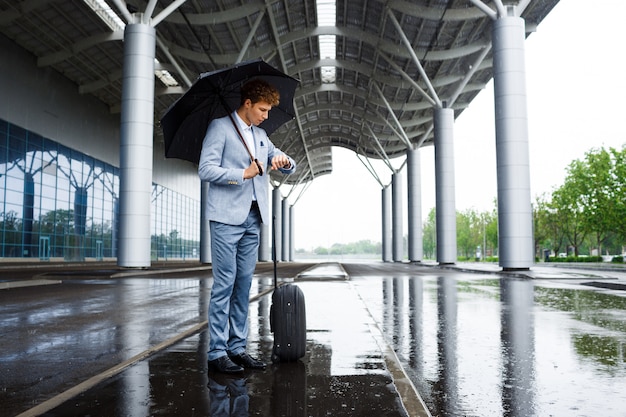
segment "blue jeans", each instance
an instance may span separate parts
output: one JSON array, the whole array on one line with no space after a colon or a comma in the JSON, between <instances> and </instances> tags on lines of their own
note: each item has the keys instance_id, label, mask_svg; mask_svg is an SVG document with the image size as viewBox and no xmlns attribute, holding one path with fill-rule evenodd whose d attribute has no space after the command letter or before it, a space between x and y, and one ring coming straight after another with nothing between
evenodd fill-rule
<instances>
[{"instance_id":1,"label":"blue jeans","mask_svg":"<svg viewBox=\"0 0 626 417\"><path fill-rule=\"evenodd\" d=\"M210 223L213 282L208 314L209 340L208 360L213 360L229 353L236 355L245 352L248 334L248 318L249 296L252 278L257 263L258 249L260 238L260 214L255 210L251 210L246 220L243 224L236 226L210 221Z\"/></svg>"}]
</instances>

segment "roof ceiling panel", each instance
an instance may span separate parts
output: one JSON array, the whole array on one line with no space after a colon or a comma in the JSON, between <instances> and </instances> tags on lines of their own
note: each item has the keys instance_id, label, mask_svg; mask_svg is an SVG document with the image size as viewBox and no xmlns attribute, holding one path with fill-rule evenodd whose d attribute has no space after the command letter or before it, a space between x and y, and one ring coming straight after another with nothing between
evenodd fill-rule
<instances>
[{"instance_id":1,"label":"roof ceiling panel","mask_svg":"<svg viewBox=\"0 0 626 417\"><path fill-rule=\"evenodd\" d=\"M167 50L157 46L156 57L185 89L185 79L193 80L201 73L234 64L237 59L262 58L301 81L295 100L299 120L287 124L273 134L273 142L289 149L299 163L303 175L286 181L311 180L332 170L330 145L344 146L369 157L381 158L380 143L389 157L404 155L407 147L395 119L399 120L405 135L415 144L429 145L433 135L422 137L432 124L432 104L415 88L415 84L428 93L428 82L432 84L438 97L445 102L458 93L452 105L457 117L493 76L490 52L480 59L484 47L490 45L491 20L468 0L337 0L336 27L317 27L316 0L195 0L186 2L157 26L157 35ZM82 0L32 1L0 0L0 32L37 57L40 66L50 66L75 83L79 92L93 95L108 105L112 112L120 111L123 44ZM559 1L555 0L504 1L510 5L527 4L523 13L529 34ZM157 80L158 93L155 98L155 121L180 95L180 89L168 90ZM320 61L318 38L320 34L336 34L336 61ZM335 83L324 83L319 72L322 65L335 66ZM126 0L131 12L142 12L149 3L145 0ZM158 0L155 15L173 2ZM117 11L117 1L106 0L111 9ZM458 91L461 81L468 76L472 78ZM160 129L155 129L156 140L160 140ZM415 58L426 73L424 79ZM487 6L494 2L483 0Z\"/></svg>"}]
</instances>

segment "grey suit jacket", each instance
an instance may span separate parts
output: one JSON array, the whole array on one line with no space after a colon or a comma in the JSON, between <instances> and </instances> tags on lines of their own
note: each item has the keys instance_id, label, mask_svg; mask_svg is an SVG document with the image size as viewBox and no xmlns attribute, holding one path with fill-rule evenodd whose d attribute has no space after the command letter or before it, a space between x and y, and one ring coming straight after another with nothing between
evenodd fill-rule
<instances>
[{"instance_id":1,"label":"grey suit jacket","mask_svg":"<svg viewBox=\"0 0 626 417\"><path fill-rule=\"evenodd\" d=\"M247 180L243 180L243 172L250 164L250 158L229 116L213 120L209 125L203 143L198 169L200 180L210 182L205 213L209 220L234 225L240 225L245 221L249 213L254 193L257 199L263 223L269 223L268 191L269 185L269 169L272 157L284 153L274 146L263 129L253 126L256 159L263 163L264 169L264 174ZM280 169L284 174L289 174L295 171L296 163L289 157L291 164L291 169ZM233 117L236 121L238 117L233 113Z\"/></svg>"}]
</instances>

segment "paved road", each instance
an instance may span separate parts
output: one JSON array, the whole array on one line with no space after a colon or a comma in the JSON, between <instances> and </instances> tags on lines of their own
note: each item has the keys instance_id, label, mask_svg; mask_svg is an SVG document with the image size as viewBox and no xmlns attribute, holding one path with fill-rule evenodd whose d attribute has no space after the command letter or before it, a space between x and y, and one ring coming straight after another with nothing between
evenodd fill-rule
<instances>
[{"instance_id":1,"label":"paved road","mask_svg":"<svg viewBox=\"0 0 626 417\"><path fill-rule=\"evenodd\" d=\"M305 415L364 416L375 415L500 416L586 416L623 417L626 400L626 274L609 268L591 270L540 265L527 272L502 273L496 265L464 264L444 268L403 263L343 263L350 281L321 267L318 274L303 273L296 282L306 292L308 319L308 353L299 365L274 367L233 382L210 377L206 371L206 335L203 330L210 285L210 267L166 274L163 270L145 271L155 276L127 277L114 267L89 268L82 272L55 269L43 277L62 284L0 290L0 395L1 415L13 416L118 365L134 360L133 364L100 381L96 385L44 415L190 415L217 415L226 408L244 404L249 415ZM258 265L251 320L251 350L268 359L272 338L268 328L269 295L272 285L272 263ZM294 277L313 264L280 263L279 278ZM167 341L172 342L156 352L149 350ZM431 411L419 414L421 400ZM405 395L416 386L419 396ZM301 395L285 396L294 389Z\"/></svg>"}]
</instances>

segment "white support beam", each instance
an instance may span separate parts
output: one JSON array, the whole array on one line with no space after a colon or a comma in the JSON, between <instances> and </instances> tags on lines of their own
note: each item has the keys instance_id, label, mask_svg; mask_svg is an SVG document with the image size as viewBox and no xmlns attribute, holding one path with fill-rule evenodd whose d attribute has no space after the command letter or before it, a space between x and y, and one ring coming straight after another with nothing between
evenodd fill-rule
<instances>
[{"instance_id":1,"label":"white support beam","mask_svg":"<svg viewBox=\"0 0 626 417\"><path fill-rule=\"evenodd\" d=\"M474 74L478 69L485 58L491 50L491 46L489 46L484 48L476 59L472 63L471 67L450 97L447 104L448 107L453 107L453 105L463 91L465 87L469 82Z\"/></svg>"},{"instance_id":2,"label":"white support beam","mask_svg":"<svg viewBox=\"0 0 626 417\"><path fill-rule=\"evenodd\" d=\"M155 27L163 20L169 16L172 13L180 6L186 2L188 0L176 0L171 4L160 12L157 16L152 19L152 26Z\"/></svg>"},{"instance_id":3,"label":"white support beam","mask_svg":"<svg viewBox=\"0 0 626 417\"><path fill-rule=\"evenodd\" d=\"M183 69L169 50L168 46L161 40L158 35L156 40L158 46L176 70L177 73L181 78L187 87L188 89L192 85L192 81L188 78Z\"/></svg>"},{"instance_id":4,"label":"white support beam","mask_svg":"<svg viewBox=\"0 0 626 417\"><path fill-rule=\"evenodd\" d=\"M359 153L355 154L357 158L364 166L380 186L383 187L383 183L376 171L371 163L370 158L364 156L363 158L367 161L367 165L363 160Z\"/></svg>"},{"instance_id":5,"label":"white support beam","mask_svg":"<svg viewBox=\"0 0 626 417\"><path fill-rule=\"evenodd\" d=\"M495 4L498 11L499 17L505 17L507 14L507 9L504 5L502 1L503 0L493 0L493 1Z\"/></svg>"},{"instance_id":6,"label":"white support beam","mask_svg":"<svg viewBox=\"0 0 626 417\"><path fill-rule=\"evenodd\" d=\"M421 146L431 133L433 131L434 127L434 123L432 122L431 122L428 127L426 131L424 133L420 138L415 147L417 148L421 147Z\"/></svg>"},{"instance_id":7,"label":"white support beam","mask_svg":"<svg viewBox=\"0 0 626 417\"><path fill-rule=\"evenodd\" d=\"M392 67L395 70L406 80L408 81L419 94L434 106L441 105L437 101L430 96L427 92L422 89L416 81L412 78L400 67L389 57L385 54L379 51L379 56L386 60Z\"/></svg>"},{"instance_id":8,"label":"white support beam","mask_svg":"<svg viewBox=\"0 0 626 417\"><path fill-rule=\"evenodd\" d=\"M403 137L403 132L401 129L400 133L395 126L387 119L383 117L383 116L379 111L375 110L374 112L382 122L380 123L385 125L392 131L394 135L400 139L400 142L404 144L405 146L410 147L410 142L406 143L409 139L405 137Z\"/></svg>"},{"instance_id":9,"label":"white support beam","mask_svg":"<svg viewBox=\"0 0 626 417\"><path fill-rule=\"evenodd\" d=\"M270 0L265 0L267 13L272 29L273 34L276 44L276 50L279 56L282 67L282 71L286 74L290 74L289 73L286 67L285 60L282 50L280 39L274 15L273 16ZM308 166L312 167L311 159L309 153L308 147L301 123L297 105L294 107L295 119L298 126L298 131L305 155L307 156ZM310 174L314 177L312 169Z\"/></svg>"},{"instance_id":10,"label":"white support beam","mask_svg":"<svg viewBox=\"0 0 626 417\"><path fill-rule=\"evenodd\" d=\"M496 20L498 16L498 13L493 10L488 6L480 0L469 0L471 3L483 12L489 17L493 20Z\"/></svg>"},{"instance_id":11,"label":"white support beam","mask_svg":"<svg viewBox=\"0 0 626 417\"><path fill-rule=\"evenodd\" d=\"M147 6L146 7L144 14L144 19L143 23L147 24L150 22L148 22L153 13L155 8L158 1L159 0L150 0Z\"/></svg>"},{"instance_id":12,"label":"white support beam","mask_svg":"<svg viewBox=\"0 0 626 417\"><path fill-rule=\"evenodd\" d=\"M113 2L117 7L119 11L123 17L126 21L126 23L132 23L134 19L133 18L132 14L128 11L126 4L123 0L112 0Z\"/></svg>"},{"instance_id":13,"label":"white support beam","mask_svg":"<svg viewBox=\"0 0 626 417\"><path fill-rule=\"evenodd\" d=\"M384 163L385 163L392 172L394 172L394 169L390 161L390 159L386 153L378 137L368 124L366 126L369 131L369 133L372 137L374 140L380 151L379 155L380 154Z\"/></svg>"},{"instance_id":14,"label":"white support beam","mask_svg":"<svg viewBox=\"0 0 626 417\"><path fill-rule=\"evenodd\" d=\"M426 84L431 96L436 102L438 107L442 107L441 102L436 92L432 83L421 64L419 59L416 54L410 42L406 36L401 26L397 20L392 10L389 9L387 14L392 22L406 47L409 52L412 59L418 68L418 70L423 79Z\"/></svg>"},{"instance_id":15,"label":"white support beam","mask_svg":"<svg viewBox=\"0 0 626 417\"><path fill-rule=\"evenodd\" d=\"M383 92L375 81L373 84L379 95L385 104L389 113L393 119L399 129L400 137L403 141L410 149L411 143L402 126L396 116L388 101L384 96Z\"/></svg>"},{"instance_id":16,"label":"white support beam","mask_svg":"<svg viewBox=\"0 0 626 417\"><path fill-rule=\"evenodd\" d=\"M236 63L240 63L245 55L249 47L251 42L254 37L259 26L265 14L265 10L262 10L259 14L252 27L246 39L236 60Z\"/></svg>"}]
</instances>

